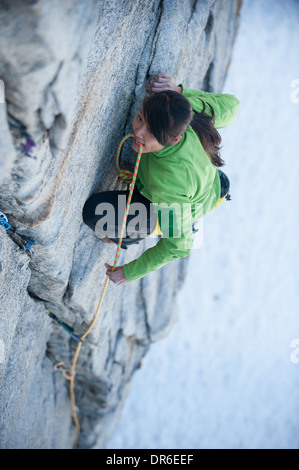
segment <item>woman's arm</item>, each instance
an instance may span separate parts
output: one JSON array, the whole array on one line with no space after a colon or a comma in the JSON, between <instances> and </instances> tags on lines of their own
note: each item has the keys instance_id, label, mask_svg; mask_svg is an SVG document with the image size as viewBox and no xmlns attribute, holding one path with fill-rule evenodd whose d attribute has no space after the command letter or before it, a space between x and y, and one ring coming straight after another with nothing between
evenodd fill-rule
<instances>
[{"instance_id":1,"label":"woman's arm","mask_svg":"<svg viewBox=\"0 0 299 470\"><path fill-rule=\"evenodd\" d=\"M185 247L186 239L183 246L182 241L174 238L162 238L154 247L148 249L137 259L123 266L123 271L125 276L129 281L133 281L143 277L148 274L159 269L168 263L175 260L189 255L192 249L191 243L189 246Z\"/></svg>"},{"instance_id":2,"label":"woman's arm","mask_svg":"<svg viewBox=\"0 0 299 470\"><path fill-rule=\"evenodd\" d=\"M138 279L160 268L166 264L177 259L188 256L191 251L193 246L192 219L192 211L194 208L188 197L183 195L184 187L180 187L180 181L188 182L188 178L183 174L181 180L174 182L174 188L170 191L162 190L160 185L151 187L151 195L153 199L156 213L159 214L159 222L161 231L163 235L156 245L148 249L138 258L123 266L124 275L130 281Z\"/></svg>"},{"instance_id":3,"label":"woman's arm","mask_svg":"<svg viewBox=\"0 0 299 470\"><path fill-rule=\"evenodd\" d=\"M177 204L175 210L177 217L173 214L173 227L169 220L169 213L166 208L165 214L161 216L160 223L162 220L161 229L163 234L171 232L169 238L161 238L155 246L148 249L138 258L123 266L116 268L114 272L111 265L105 264L107 269L106 274L110 279L114 283L121 286L126 284L130 281L134 281L141 278L150 273L159 269L166 264L177 259L190 255L193 245L192 222L191 217L191 208L182 206Z\"/></svg>"},{"instance_id":4,"label":"woman's arm","mask_svg":"<svg viewBox=\"0 0 299 470\"><path fill-rule=\"evenodd\" d=\"M199 90L193 90L183 86L182 93L190 102L194 111L198 113L202 112L203 108L203 101L205 104L205 113L212 116L212 112L210 106L212 106L214 113L214 118L213 122L216 129L222 128L228 126L236 119L239 108L239 101L233 94L221 94L206 92Z\"/></svg>"},{"instance_id":5,"label":"woman's arm","mask_svg":"<svg viewBox=\"0 0 299 470\"><path fill-rule=\"evenodd\" d=\"M210 115L213 115L209 106L212 106L214 113L214 125L216 129L225 127L231 124L235 119L238 113L239 105L239 101L233 94L225 94L205 92L201 90L193 90L182 85L176 85L173 79L169 74L161 73L149 82L146 90L155 93L168 90L176 91L182 94L190 101L193 110L198 113L202 112L203 108L203 101L205 104L205 112Z\"/></svg>"}]
</instances>

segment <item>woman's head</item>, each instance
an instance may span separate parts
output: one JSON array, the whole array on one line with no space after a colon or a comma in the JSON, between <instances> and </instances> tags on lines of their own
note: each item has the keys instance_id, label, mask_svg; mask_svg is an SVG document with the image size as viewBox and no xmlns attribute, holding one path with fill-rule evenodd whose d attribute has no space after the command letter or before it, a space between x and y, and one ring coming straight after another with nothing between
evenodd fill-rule
<instances>
[{"instance_id":1,"label":"woman's head","mask_svg":"<svg viewBox=\"0 0 299 470\"><path fill-rule=\"evenodd\" d=\"M133 142L133 148L137 149L139 142L144 143L143 152L147 153L160 150L166 146L178 143L181 139L182 134L186 131L192 119L192 108L190 103L184 96L177 92L170 90L154 94L145 98L141 109L134 118L133 123L133 129L135 134L135 138Z\"/></svg>"},{"instance_id":2,"label":"woman's head","mask_svg":"<svg viewBox=\"0 0 299 470\"><path fill-rule=\"evenodd\" d=\"M169 145L174 145L180 141L182 135L190 125L197 135L203 148L209 156L211 161L216 167L224 166L224 162L221 158L220 153L221 136L213 125L214 115L214 111L211 105L208 104L210 110L209 114L205 112L206 106L202 99L203 108L200 113L193 113L192 107L189 101L182 95L176 91L166 90L152 95L145 98L141 109L134 118L133 123L133 128L135 135L132 146L134 150L138 151L139 147L138 142L143 143L143 153L148 153L158 151Z\"/></svg>"}]
</instances>

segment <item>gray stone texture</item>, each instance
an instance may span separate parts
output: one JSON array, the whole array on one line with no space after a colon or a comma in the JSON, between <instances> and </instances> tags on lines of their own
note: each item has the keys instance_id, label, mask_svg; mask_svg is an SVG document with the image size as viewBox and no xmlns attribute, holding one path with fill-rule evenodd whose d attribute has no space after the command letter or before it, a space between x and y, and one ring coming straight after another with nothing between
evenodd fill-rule
<instances>
[{"instance_id":1,"label":"gray stone texture","mask_svg":"<svg viewBox=\"0 0 299 470\"><path fill-rule=\"evenodd\" d=\"M131 128L132 119L144 96L146 80L160 71L171 74L177 82L195 88L221 92L229 62L237 27L241 2L237 0L101 0L54 0L1 1L0 6L0 78L5 85L5 102L0 102L0 177L1 181L0 208L19 232L33 237L37 242L34 256L29 256L0 227L0 448L71 448L75 432L71 415L68 383L61 373L53 369L55 363L63 361L66 368L70 367L77 343L46 314L48 309L82 335L93 318L105 279L104 262L114 263L115 246L103 244L82 221L82 209L87 198L94 192L119 188L115 166L115 154L119 141ZM188 260L182 259L165 266L160 270L122 288L110 283L97 322L81 349L75 377L76 402L82 430L78 446L82 448L103 448L115 424L134 372L153 342L168 334L176 318L175 295L183 282ZM24 139L19 129L12 124L11 118L23 125L36 144L28 157L19 151ZM121 252L120 265L136 257L155 241L148 240ZM132 165L135 154L126 146L121 166Z\"/></svg>"}]
</instances>

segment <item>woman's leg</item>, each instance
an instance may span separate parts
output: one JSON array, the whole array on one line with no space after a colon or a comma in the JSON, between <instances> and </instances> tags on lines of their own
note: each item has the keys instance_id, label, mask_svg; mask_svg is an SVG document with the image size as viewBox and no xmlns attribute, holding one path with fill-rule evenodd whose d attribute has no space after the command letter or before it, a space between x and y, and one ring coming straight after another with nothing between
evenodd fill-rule
<instances>
[{"instance_id":1,"label":"woman's leg","mask_svg":"<svg viewBox=\"0 0 299 470\"><path fill-rule=\"evenodd\" d=\"M128 197L130 191L106 191L91 196L86 202L83 209L83 222L87 225L94 231L98 237L105 241L110 240L117 244L119 240ZM126 224L126 228L121 247L124 248L131 244L137 243L153 232L157 224L157 216L154 212L152 203L138 192L136 187L133 193Z\"/></svg>"}]
</instances>

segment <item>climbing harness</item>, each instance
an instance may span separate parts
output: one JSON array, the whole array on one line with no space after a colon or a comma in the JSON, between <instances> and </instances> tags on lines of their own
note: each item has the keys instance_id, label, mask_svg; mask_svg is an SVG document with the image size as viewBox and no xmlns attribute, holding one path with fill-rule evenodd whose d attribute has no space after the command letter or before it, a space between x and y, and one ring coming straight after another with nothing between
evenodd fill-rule
<instances>
[{"instance_id":1,"label":"climbing harness","mask_svg":"<svg viewBox=\"0 0 299 470\"><path fill-rule=\"evenodd\" d=\"M8 220L7 216L2 212L0 212L0 226L1 226L5 229L8 234L12 235L13 240L23 249L31 255L35 255L35 253L33 247L36 243L36 241L30 237L28 237L16 231L16 229L12 227Z\"/></svg>"},{"instance_id":2,"label":"climbing harness","mask_svg":"<svg viewBox=\"0 0 299 470\"><path fill-rule=\"evenodd\" d=\"M225 200L230 201L231 199L231 198L230 194L226 194L226 195L219 199L217 203L212 210L214 210Z\"/></svg>"},{"instance_id":3,"label":"climbing harness","mask_svg":"<svg viewBox=\"0 0 299 470\"><path fill-rule=\"evenodd\" d=\"M68 332L69 335L78 342L82 342L82 340L74 334L74 329L61 320L56 317L53 313L48 310L47 311L48 316L61 326L62 326L63 329Z\"/></svg>"},{"instance_id":4,"label":"climbing harness","mask_svg":"<svg viewBox=\"0 0 299 470\"><path fill-rule=\"evenodd\" d=\"M118 260L125 229L133 192L135 186L137 174L141 158L143 148L143 144L140 144L135 166L134 171L122 170L119 165L119 160L121 148L125 140L130 137L134 137L133 133L126 135L121 141L118 147L116 157L116 164L118 175L125 182L130 184L129 189L129 193L121 230L114 261L112 270L115 270ZM70 381L70 394L72 413L73 420L76 428L76 434L73 446L76 449L80 431L80 425L76 410L74 381L75 375L75 370L82 344L82 343L93 327L98 317L99 313L106 291L109 281L109 277L107 276L94 317L85 333L81 336L76 349L69 375L63 367L63 374L66 379Z\"/></svg>"}]
</instances>

